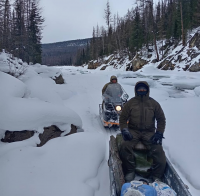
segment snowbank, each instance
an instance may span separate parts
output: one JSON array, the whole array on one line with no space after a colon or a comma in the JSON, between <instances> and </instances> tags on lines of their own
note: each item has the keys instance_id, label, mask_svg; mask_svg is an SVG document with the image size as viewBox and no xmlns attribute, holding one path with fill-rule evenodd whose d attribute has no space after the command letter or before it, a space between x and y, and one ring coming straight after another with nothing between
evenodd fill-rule
<instances>
[{"instance_id":1,"label":"snowbank","mask_svg":"<svg viewBox=\"0 0 200 196\"><path fill-rule=\"evenodd\" d=\"M1 181L0 185L1 195L6 196L20 195L21 196L28 196L44 195L53 196L57 195L62 196L70 195L73 196L77 195L88 196L101 196L108 192L109 186L109 173L107 164L107 160L105 160L106 142L103 134L81 133L74 134L67 137L57 138L48 142L44 147L38 148L30 146L24 146L23 142L19 142L10 144L4 144L0 143L0 154L1 158L0 165L0 171ZM28 140L31 143L34 138ZM12 187L8 188L8 183Z\"/></svg>"},{"instance_id":2,"label":"snowbank","mask_svg":"<svg viewBox=\"0 0 200 196\"><path fill-rule=\"evenodd\" d=\"M164 141L164 147L167 152L169 157L172 162L178 169L191 185L198 190L200 190L200 183L199 179L200 173L199 167L200 163L200 158L198 153L200 132L199 131L200 123L199 119L200 113L200 102L199 98L189 98L187 99L172 99L165 101L167 102L162 102L162 106L166 116L166 130L164 135L166 139Z\"/></svg>"},{"instance_id":3,"label":"snowbank","mask_svg":"<svg viewBox=\"0 0 200 196\"><path fill-rule=\"evenodd\" d=\"M35 99L30 99L7 97L0 97L0 105L1 111L5 111L0 113L0 128L4 130L16 131L29 130L36 130L39 132L43 132L43 127L47 127L53 125L59 126L61 130L64 131L68 128L68 124L73 124L80 127L82 126L82 122L78 114L66 107L61 105L57 105L49 103ZM67 130L68 132L71 130Z\"/></svg>"},{"instance_id":4,"label":"snowbank","mask_svg":"<svg viewBox=\"0 0 200 196\"><path fill-rule=\"evenodd\" d=\"M82 126L82 121L79 115L72 110L64 106L63 100L67 99L73 96L75 94L71 91L67 91L67 86L56 85L52 78L60 75L61 73L60 69L56 68L51 68L38 64L27 67L23 75L18 77L19 79L7 74L0 71L0 110L4 112L0 112L0 128L1 134L7 130L11 131L34 130L43 133L43 128L49 126L54 125L58 126L62 131L66 131L66 133L70 131L70 125L73 124L81 128ZM23 66L24 64L20 59L14 58L10 58L12 57L4 52L0 54L0 69L10 70L10 63L13 66Z\"/></svg>"},{"instance_id":5,"label":"snowbank","mask_svg":"<svg viewBox=\"0 0 200 196\"><path fill-rule=\"evenodd\" d=\"M7 95L15 97L23 97L25 95L26 89L26 85L24 83L17 79L7 74L0 71L0 96L4 96Z\"/></svg>"},{"instance_id":6,"label":"snowbank","mask_svg":"<svg viewBox=\"0 0 200 196\"><path fill-rule=\"evenodd\" d=\"M55 92L56 86L55 82L52 79L48 78L43 78L39 76L35 76L37 77L33 77L26 81L26 84L30 92L30 95L28 95L32 98L39 98L39 99L50 103L59 104L63 105L63 102L61 98L58 94L59 93Z\"/></svg>"},{"instance_id":7,"label":"snowbank","mask_svg":"<svg viewBox=\"0 0 200 196\"><path fill-rule=\"evenodd\" d=\"M14 55L8 54L3 51L4 52L0 52L0 71L1 71L12 74L13 76L18 77L22 74L25 73L28 67L28 64L22 61L22 60L15 57L12 56Z\"/></svg>"}]
</instances>

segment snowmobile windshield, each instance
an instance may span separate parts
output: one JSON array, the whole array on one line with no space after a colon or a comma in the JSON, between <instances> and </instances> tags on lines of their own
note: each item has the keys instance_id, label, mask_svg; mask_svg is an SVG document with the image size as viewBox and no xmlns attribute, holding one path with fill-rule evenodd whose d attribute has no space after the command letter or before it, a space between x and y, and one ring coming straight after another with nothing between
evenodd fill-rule
<instances>
[{"instance_id":1,"label":"snowmobile windshield","mask_svg":"<svg viewBox=\"0 0 200 196\"><path fill-rule=\"evenodd\" d=\"M123 95L127 95L128 96L126 92L122 89L121 85L117 83L112 83L114 84L109 84L106 89L103 95L103 98L105 102L110 102L114 103L121 102L123 101L125 96Z\"/></svg>"}]
</instances>

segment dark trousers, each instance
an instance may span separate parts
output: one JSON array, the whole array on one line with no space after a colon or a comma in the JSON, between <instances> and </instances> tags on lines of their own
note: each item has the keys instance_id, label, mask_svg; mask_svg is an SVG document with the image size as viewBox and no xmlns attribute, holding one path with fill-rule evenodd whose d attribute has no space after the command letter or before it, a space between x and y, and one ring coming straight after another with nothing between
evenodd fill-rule
<instances>
[{"instance_id":1,"label":"dark trousers","mask_svg":"<svg viewBox=\"0 0 200 196\"><path fill-rule=\"evenodd\" d=\"M150 140L150 139L154 134L154 132L142 131L133 130L129 130L130 132L133 136L133 140L131 141L123 141L120 148L120 157L122 161L125 174L130 173L135 171L135 159L133 151L136 144L140 141L147 147L148 151L148 155L153 159L153 163L151 175L154 180L157 178L161 179L162 176L164 172L166 164L166 159L165 154L161 145L153 145Z\"/></svg>"}]
</instances>

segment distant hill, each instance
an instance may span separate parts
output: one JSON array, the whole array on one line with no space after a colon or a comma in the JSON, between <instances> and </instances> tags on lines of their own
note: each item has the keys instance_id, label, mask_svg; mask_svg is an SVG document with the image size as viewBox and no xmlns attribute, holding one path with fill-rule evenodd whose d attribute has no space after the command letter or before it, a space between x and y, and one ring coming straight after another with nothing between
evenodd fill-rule
<instances>
[{"instance_id":1,"label":"distant hill","mask_svg":"<svg viewBox=\"0 0 200 196\"><path fill-rule=\"evenodd\" d=\"M71 65L75 60L77 51L82 48L85 48L90 42L91 38L88 38L86 39L71 40L69 41L59 42L46 44L42 44L42 64L49 65L47 66L64 65Z\"/></svg>"}]
</instances>

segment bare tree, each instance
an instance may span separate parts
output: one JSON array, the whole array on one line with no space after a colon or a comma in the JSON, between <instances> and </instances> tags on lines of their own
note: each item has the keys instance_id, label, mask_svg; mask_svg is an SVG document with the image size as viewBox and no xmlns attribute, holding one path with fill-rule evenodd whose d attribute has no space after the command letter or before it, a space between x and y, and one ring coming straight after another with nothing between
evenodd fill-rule
<instances>
[{"instance_id":1,"label":"bare tree","mask_svg":"<svg viewBox=\"0 0 200 196\"><path fill-rule=\"evenodd\" d=\"M116 34L118 46L118 50L120 51L121 49L121 45L120 32L121 21L117 12L117 23Z\"/></svg>"},{"instance_id":2,"label":"bare tree","mask_svg":"<svg viewBox=\"0 0 200 196\"><path fill-rule=\"evenodd\" d=\"M150 0L148 1L150 9L150 14L152 22L153 34L154 44L156 52L157 57L157 61L159 61L159 56L157 46L156 40L157 42L156 35L156 26L153 14L153 0Z\"/></svg>"},{"instance_id":3,"label":"bare tree","mask_svg":"<svg viewBox=\"0 0 200 196\"><path fill-rule=\"evenodd\" d=\"M180 2L180 7L181 19L181 23L182 37L182 45L185 46L185 37L184 32L183 19L183 13L182 6L182 2Z\"/></svg>"},{"instance_id":4,"label":"bare tree","mask_svg":"<svg viewBox=\"0 0 200 196\"><path fill-rule=\"evenodd\" d=\"M105 52L105 41L106 31L104 27L102 25L101 29L101 33L102 47L102 53L104 56Z\"/></svg>"},{"instance_id":5,"label":"bare tree","mask_svg":"<svg viewBox=\"0 0 200 196\"><path fill-rule=\"evenodd\" d=\"M107 27L108 25L108 29L109 31L110 24L112 21L111 12L110 8L110 4L109 1L107 1L106 8L104 11L105 12L105 16L104 17L106 21Z\"/></svg>"}]
</instances>

